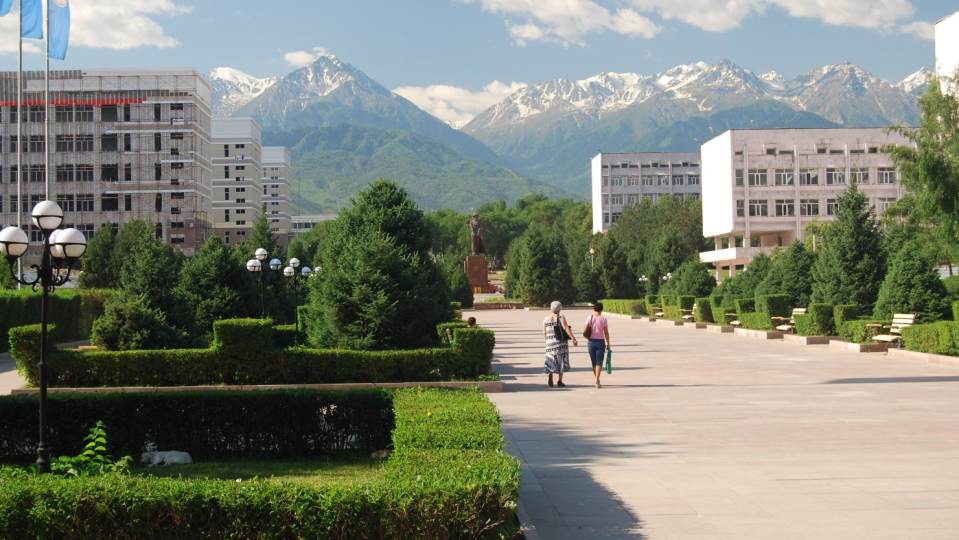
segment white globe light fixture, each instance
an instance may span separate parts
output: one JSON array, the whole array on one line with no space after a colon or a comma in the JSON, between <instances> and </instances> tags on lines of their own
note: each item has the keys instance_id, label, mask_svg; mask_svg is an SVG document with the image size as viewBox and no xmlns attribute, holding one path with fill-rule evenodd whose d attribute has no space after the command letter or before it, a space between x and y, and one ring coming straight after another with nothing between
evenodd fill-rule
<instances>
[{"instance_id":1,"label":"white globe light fixture","mask_svg":"<svg viewBox=\"0 0 959 540\"><path fill-rule=\"evenodd\" d=\"M284 276L289 278L294 276L295 275L295 271L293 267L289 266L283 270Z\"/></svg>"},{"instance_id":2,"label":"white globe light fixture","mask_svg":"<svg viewBox=\"0 0 959 540\"><path fill-rule=\"evenodd\" d=\"M0 233L0 254L4 255L11 263L22 256L27 250L29 243L29 239L25 232L18 227L14 226L10 226L3 229Z\"/></svg>"},{"instance_id":3,"label":"white globe light fixture","mask_svg":"<svg viewBox=\"0 0 959 540\"><path fill-rule=\"evenodd\" d=\"M268 256L268 252L263 248L258 248L255 252L255 256L256 260L261 261L261 262L266 260Z\"/></svg>"},{"instance_id":4,"label":"white globe light fixture","mask_svg":"<svg viewBox=\"0 0 959 540\"><path fill-rule=\"evenodd\" d=\"M56 259L61 259L64 257L63 252L60 247L56 245L56 239L59 234L62 230L58 229L52 232L50 236L49 241L50 246L51 256Z\"/></svg>"},{"instance_id":5,"label":"white globe light fixture","mask_svg":"<svg viewBox=\"0 0 959 540\"><path fill-rule=\"evenodd\" d=\"M301 270L301 276L305 278L309 277L311 274L311 268L307 266L304 266Z\"/></svg>"},{"instance_id":6,"label":"white globe light fixture","mask_svg":"<svg viewBox=\"0 0 959 540\"><path fill-rule=\"evenodd\" d=\"M246 267L248 271L253 272L261 272L261 265L260 260L252 259L247 262Z\"/></svg>"},{"instance_id":7,"label":"white globe light fixture","mask_svg":"<svg viewBox=\"0 0 959 540\"><path fill-rule=\"evenodd\" d=\"M86 239L82 232L75 228L70 228L59 231L56 235L56 246L61 253L62 257L66 259L69 264L82 257L85 252L87 245Z\"/></svg>"},{"instance_id":8,"label":"white globe light fixture","mask_svg":"<svg viewBox=\"0 0 959 540\"><path fill-rule=\"evenodd\" d=\"M44 200L37 204L33 209L31 216L33 221L36 226L45 232L49 232L57 229L62 224L63 218L63 213L61 208L54 201Z\"/></svg>"},{"instance_id":9,"label":"white globe light fixture","mask_svg":"<svg viewBox=\"0 0 959 540\"><path fill-rule=\"evenodd\" d=\"M270 261L269 265L270 269L274 271L279 271L282 267L282 262L279 258L274 258Z\"/></svg>"},{"instance_id":10,"label":"white globe light fixture","mask_svg":"<svg viewBox=\"0 0 959 540\"><path fill-rule=\"evenodd\" d=\"M290 267L294 268L295 269L299 267L301 263L299 259L297 258L291 258L289 262Z\"/></svg>"}]
</instances>

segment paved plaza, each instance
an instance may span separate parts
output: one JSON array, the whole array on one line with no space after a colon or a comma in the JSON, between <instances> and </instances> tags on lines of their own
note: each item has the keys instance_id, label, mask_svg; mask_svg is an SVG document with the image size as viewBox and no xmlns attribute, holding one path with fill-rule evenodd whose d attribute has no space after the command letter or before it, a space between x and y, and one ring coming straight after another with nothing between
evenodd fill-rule
<instances>
[{"instance_id":1,"label":"paved plaza","mask_svg":"<svg viewBox=\"0 0 959 540\"><path fill-rule=\"evenodd\" d=\"M481 325L496 331L497 345L494 367L506 384L506 393L490 395L502 413L509 451L522 461L521 503L539 539L646 538L652 540L754 539L758 540L959 539L959 369L891 358L881 354L859 354L775 341L765 341L634 320L610 319L614 372L603 376L603 389L594 389L584 343L572 351L573 370L565 376L566 388L549 388L541 371L544 358L541 324L545 311L506 310L473 312ZM578 333L590 311L566 310Z\"/></svg>"}]
</instances>

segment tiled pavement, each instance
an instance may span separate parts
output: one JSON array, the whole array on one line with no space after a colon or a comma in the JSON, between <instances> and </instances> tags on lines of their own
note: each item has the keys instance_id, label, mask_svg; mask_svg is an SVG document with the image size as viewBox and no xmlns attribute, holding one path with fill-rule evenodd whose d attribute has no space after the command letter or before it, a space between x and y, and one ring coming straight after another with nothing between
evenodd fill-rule
<instances>
[{"instance_id":1,"label":"tiled pavement","mask_svg":"<svg viewBox=\"0 0 959 540\"><path fill-rule=\"evenodd\" d=\"M472 313L497 333L495 368L506 383L506 393L490 395L502 412L509 450L523 462L521 501L538 537L546 539L646 538L652 540L760 539L764 540L959 539L959 369L889 358L881 354L858 354L776 341L770 342L634 320L610 319L614 372L603 376L603 389L594 388L583 343L573 353L573 371L566 375L567 388L548 388L542 371L542 311L503 310ZM579 329L589 312L570 309L566 313Z\"/></svg>"}]
</instances>

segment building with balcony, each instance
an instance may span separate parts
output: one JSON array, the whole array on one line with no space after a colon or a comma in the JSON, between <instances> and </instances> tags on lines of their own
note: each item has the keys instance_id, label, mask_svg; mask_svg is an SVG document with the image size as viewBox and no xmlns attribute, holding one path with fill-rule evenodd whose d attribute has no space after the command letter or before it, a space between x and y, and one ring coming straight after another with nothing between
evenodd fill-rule
<instances>
[{"instance_id":1,"label":"building with balcony","mask_svg":"<svg viewBox=\"0 0 959 540\"><path fill-rule=\"evenodd\" d=\"M656 204L661 196L670 195L699 199L701 191L700 180L701 170L699 152L604 153L600 152L591 160L591 189L594 232L604 232L614 225L626 206L638 204L646 198Z\"/></svg>"},{"instance_id":2,"label":"building with balcony","mask_svg":"<svg viewBox=\"0 0 959 540\"><path fill-rule=\"evenodd\" d=\"M208 83L194 68L160 70L67 70L50 72L50 108L45 105L43 72L24 71L24 101L20 110L23 175L18 175L17 72L0 72L0 227L21 224L33 243L27 253L27 261L36 261L41 251L42 234L29 220L32 207L45 198L49 179L49 198L56 201L64 212L63 227L76 227L89 238L107 222L118 228L133 218L156 223L156 236L190 254L203 243L211 231L212 185L210 130L211 91ZM51 115L50 141L46 140L45 115ZM45 150L49 142L50 170L46 171Z\"/></svg>"},{"instance_id":3,"label":"building with balcony","mask_svg":"<svg viewBox=\"0 0 959 540\"><path fill-rule=\"evenodd\" d=\"M701 260L716 267L717 281L744 268L758 252L770 252L776 246L788 246L792 241L805 239L805 227L814 221L833 220L840 194L854 181L879 214L901 197L898 172L888 154L881 150L886 145L912 145L905 137L894 133L886 134L882 128L840 129L764 129L728 131L702 145L703 234L715 241L715 250L701 253Z\"/></svg>"}]
</instances>

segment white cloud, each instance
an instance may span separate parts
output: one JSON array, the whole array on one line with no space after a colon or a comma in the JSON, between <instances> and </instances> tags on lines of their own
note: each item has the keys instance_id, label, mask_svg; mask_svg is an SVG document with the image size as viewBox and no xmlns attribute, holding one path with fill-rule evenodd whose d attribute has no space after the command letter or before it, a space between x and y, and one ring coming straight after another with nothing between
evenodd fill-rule
<instances>
[{"instance_id":1,"label":"white cloud","mask_svg":"<svg viewBox=\"0 0 959 540\"><path fill-rule=\"evenodd\" d=\"M291 67L300 68L308 65L321 56L328 54L330 53L327 49L320 47L315 47L310 51L293 51L284 54L283 58Z\"/></svg>"},{"instance_id":2,"label":"white cloud","mask_svg":"<svg viewBox=\"0 0 959 540\"><path fill-rule=\"evenodd\" d=\"M507 27L517 46L524 46L531 41L559 42L565 46L574 45L584 45L583 36L592 33L600 33L610 31L629 36L651 38L663 29L631 8L616 9L615 13L591 0L459 0L465 3L479 2L483 10L510 18L522 18L523 22L513 24L513 20L507 20Z\"/></svg>"},{"instance_id":3,"label":"white cloud","mask_svg":"<svg viewBox=\"0 0 959 540\"><path fill-rule=\"evenodd\" d=\"M932 23L921 21L916 21L900 26L899 28L900 32L912 35L920 39L934 41L935 39L935 25Z\"/></svg>"},{"instance_id":4,"label":"white cloud","mask_svg":"<svg viewBox=\"0 0 959 540\"><path fill-rule=\"evenodd\" d=\"M95 2L71 2L71 34L70 45L94 48L119 49L129 49L145 46L154 46L162 48L179 46L180 42L167 34L162 26L151 17L160 16L175 16L192 12L193 6L178 4L171 0L99 0Z\"/></svg>"},{"instance_id":5,"label":"white cloud","mask_svg":"<svg viewBox=\"0 0 959 540\"><path fill-rule=\"evenodd\" d=\"M442 120L462 125L470 120L476 115L528 85L520 82L512 82L508 84L498 81L485 85L480 91L474 92L464 88L447 85L432 85L425 87L415 87L411 86L396 88L393 92L409 100L422 109Z\"/></svg>"}]
</instances>

